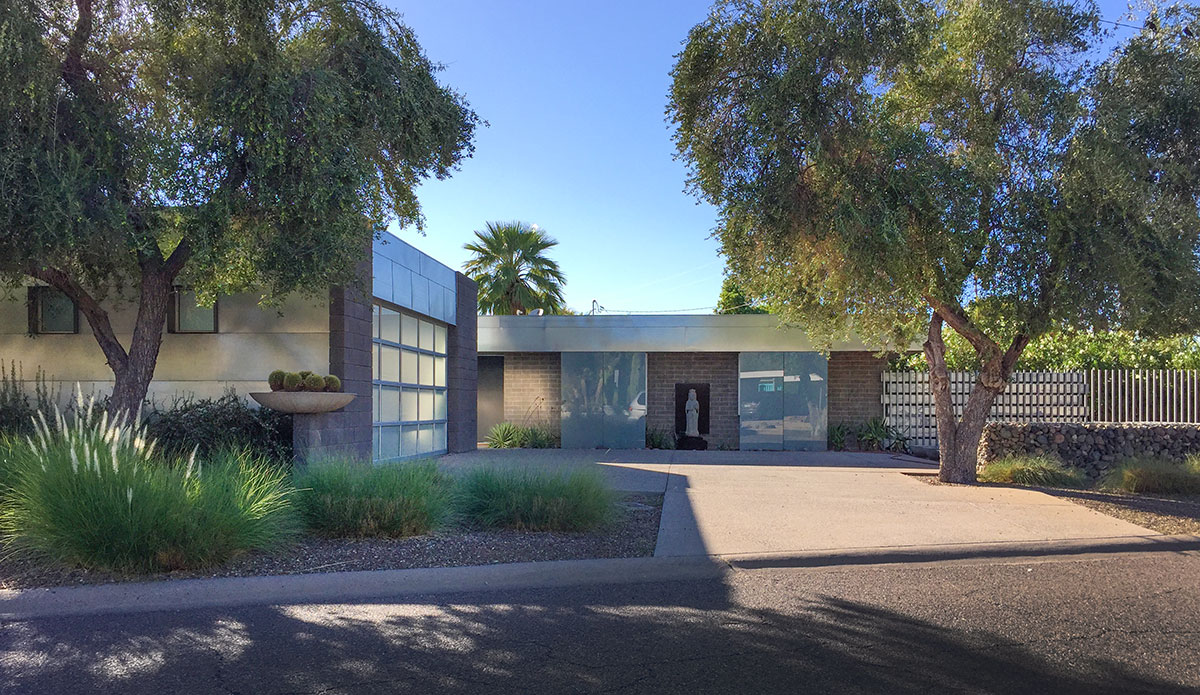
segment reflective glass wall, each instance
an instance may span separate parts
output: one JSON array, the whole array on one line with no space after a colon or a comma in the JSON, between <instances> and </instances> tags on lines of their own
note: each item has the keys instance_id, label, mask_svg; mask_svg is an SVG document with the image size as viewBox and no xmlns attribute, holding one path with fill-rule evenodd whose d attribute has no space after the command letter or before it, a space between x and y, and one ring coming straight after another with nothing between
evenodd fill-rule
<instances>
[{"instance_id":1,"label":"reflective glass wall","mask_svg":"<svg viewBox=\"0 0 1200 695\"><path fill-rule=\"evenodd\" d=\"M378 461L441 453L447 450L447 346L447 326L412 314L375 305L373 319L373 392L374 458Z\"/></svg>"},{"instance_id":2,"label":"reflective glass wall","mask_svg":"<svg viewBox=\"0 0 1200 695\"><path fill-rule=\"evenodd\" d=\"M826 449L828 364L826 358L816 352L746 352L739 355L739 377L740 448L744 450L822 450Z\"/></svg>"},{"instance_id":3,"label":"reflective glass wall","mask_svg":"<svg viewBox=\"0 0 1200 695\"><path fill-rule=\"evenodd\" d=\"M564 352L561 356L561 436L563 448L641 448L645 447L646 385L646 354L642 352Z\"/></svg>"}]
</instances>

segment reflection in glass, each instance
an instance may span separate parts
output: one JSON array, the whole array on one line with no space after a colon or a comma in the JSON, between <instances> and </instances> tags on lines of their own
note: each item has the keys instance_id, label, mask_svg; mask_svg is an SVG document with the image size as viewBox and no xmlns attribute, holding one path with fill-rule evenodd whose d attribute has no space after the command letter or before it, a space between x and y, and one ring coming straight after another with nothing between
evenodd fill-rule
<instances>
[{"instance_id":1,"label":"reflection in glass","mask_svg":"<svg viewBox=\"0 0 1200 695\"><path fill-rule=\"evenodd\" d=\"M776 352L741 353L739 361L739 388L740 448L750 450L782 450L784 441L783 413L784 353Z\"/></svg>"},{"instance_id":2,"label":"reflection in glass","mask_svg":"<svg viewBox=\"0 0 1200 695\"><path fill-rule=\"evenodd\" d=\"M784 450L826 450L827 405L827 359L821 355L813 352L789 352L785 354L784 373L784 424Z\"/></svg>"},{"instance_id":3,"label":"reflection in glass","mask_svg":"<svg viewBox=\"0 0 1200 695\"><path fill-rule=\"evenodd\" d=\"M562 354L561 382L562 406L562 448L642 448L645 444L645 406L638 404L646 390L646 355L642 352L587 352Z\"/></svg>"},{"instance_id":4,"label":"reflection in glass","mask_svg":"<svg viewBox=\"0 0 1200 695\"><path fill-rule=\"evenodd\" d=\"M824 450L826 446L827 418L827 359L816 352L748 352L740 355L739 382L740 448L747 450Z\"/></svg>"}]
</instances>

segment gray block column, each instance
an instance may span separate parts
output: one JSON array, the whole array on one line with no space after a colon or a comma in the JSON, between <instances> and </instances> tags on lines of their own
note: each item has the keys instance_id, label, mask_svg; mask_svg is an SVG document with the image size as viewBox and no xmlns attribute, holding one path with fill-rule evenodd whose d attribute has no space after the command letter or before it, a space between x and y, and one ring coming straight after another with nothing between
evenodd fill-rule
<instances>
[{"instance_id":1,"label":"gray block column","mask_svg":"<svg viewBox=\"0 0 1200 695\"><path fill-rule=\"evenodd\" d=\"M448 358L447 363L448 407L447 445L450 452L475 451L477 443L477 400L478 396L477 327L477 284L465 275L456 272L456 325L449 326L447 341Z\"/></svg>"}]
</instances>

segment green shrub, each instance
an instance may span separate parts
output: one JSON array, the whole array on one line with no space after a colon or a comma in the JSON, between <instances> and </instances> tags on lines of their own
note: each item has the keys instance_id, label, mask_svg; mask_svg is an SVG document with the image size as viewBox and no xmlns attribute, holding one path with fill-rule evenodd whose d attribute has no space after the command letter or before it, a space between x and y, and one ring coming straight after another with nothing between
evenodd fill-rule
<instances>
[{"instance_id":1,"label":"green shrub","mask_svg":"<svg viewBox=\"0 0 1200 695\"><path fill-rule=\"evenodd\" d=\"M559 438L547 427L539 425L534 425L522 429L521 442L521 446L525 447L538 449L547 448L555 448L559 446Z\"/></svg>"},{"instance_id":2,"label":"green shrub","mask_svg":"<svg viewBox=\"0 0 1200 695\"><path fill-rule=\"evenodd\" d=\"M287 373L282 370L275 370L270 373L267 380L269 386L272 391L278 391L284 389L284 381Z\"/></svg>"},{"instance_id":3,"label":"green shrub","mask_svg":"<svg viewBox=\"0 0 1200 695\"><path fill-rule=\"evenodd\" d=\"M1200 458L1194 457L1183 463L1148 457L1142 457L1123 462L1120 467L1108 473L1100 482L1100 488L1136 493L1169 494L1200 494Z\"/></svg>"},{"instance_id":4,"label":"green shrub","mask_svg":"<svg viewBox=\"0 0 1200 695\"><path fill-rule=\"evenodd\" d=\"M302 375L295 373L288 373L284 375L283 384L283 390L290 392L300 391L303 387L304 382L304 378Z\"/></svg>"},{"instance_id":5,"label":"green shrub","mask_svg":"<svg viewBox=\"0 0 1200 695\"><path fill-rule=\"evenodd\" d=\"M23 369L14 361L10 361L7 369L0 361L0 434L28 435L33 433L33 419L38 410L49 411L54 405L47 387L45 373L39 368L35 374L33 400L23 389Z\"/></svg>"},{"instance_id":6,"label":"green shrub","mask_svg":"<svg viewBox=\"0 0 1200 695\"><path fill-rule=\"evenodd\" d=\"M187 456L196 449L202 459L222 450L247 449L279 463L291 462L292 454L292 416L265 408L253 408L243 399L231 391L218 399L176 398L170 406L151 411L146 418L147 433L157 441L167 455L173 457Z\"/></svg>"},{"instance_id":7,"label":"green shrub","mask_svg":"<svg viewBox=\"0 0 1200 695\"><path fill-rule=\"evenodd\" d=\"M885 440L889 439L890 430L888 426L882 418L872 418L859 426L856 431L856 437L860 448L867 450L877 450L882 448Z\"/></svg>"},{"instance_id":8,"label":"green shrub","mask_svg":"<svg viewBox=\"0 0 1200 695\"><path fill-rule=\"evenodd\" d=\"M324 390L328 392L341 392L342 386L340 378L334 375L328 375L324 377Z\"/></svg>"},{"instance_id":9,"label":"green shrub","mask_svg":"<svg viewBox=\"0 0 1200 695\"><path fill-rule=\"evenodd\" d=\"M275 546L287 540L297 529L285 472L252 454L228 452L169 464L154 455L155 446L143 429L108 420L107 415L95 417L90 408L69 422L58 415L58 428L41 427L34 438L11 444L8 454L12 485L0 515L0 527L10 548L45 556L71 565L134 572L196 568L217 565L242 552Z\"/></svg>"},{"instance_id":10,"label":"green shrub","mask_svg":"<svg viewBox=\"0 0 1200 695\"><path fill-rule=\"evenodd\" d=\"M981 482L1004 483L1031 486L1076 488L1085 486L1086 476L1082 471L1065 465L1056 459L1045 456L1008 456L985 465L977 477Z\"/></svg>"},{"instance_id":11,"label":"green shrub","mask_svg":"<svg viewBox=\"0 0 1200 695\"><path fill-rule=\"evenodd\" d=\"M297 489L297 506L306 524L313 532L330 537L410 536L428 533L446 521L450 508L449 481L440 474L434 463L408 463L377 466L351 461L336 460L312 463L295 474L294 483Z\"/></svg>"},{"instance_id":12,"label":"green shrub","mask_svg":"<svg viewBox=\"0 0 1200 695\"><path fill-rule=\"evenodd\" d=\"M657 427L653 428L647 428L646 432L645 443L647 449L656 449L671 450L676 448L675 434L670 429L664 428Z\"/></svg>"},{"instance_id":13,"label":"green shrub","mask_svg":"<svg viewBox=\"0 0 1200 695\"><path fill-rule=\"evenodd\" d=\"M517 448L522 446L524 437L524 431L515 424L507 422L501 422L492 427L487 436L486 440L489 448L499 449L502 448Z\"/></svg>"},{"instance_id":14,"label":"green shrub","mask_svg":"<svg viewBox=\"0 0 1200 695\"><path fill-rule=\"evenodd\" d=\"M597 471L580 471L568 474L560 474L520 470L476 469L467 474L460 482L457 496L459 513L469 522L483 527L538 531L582 531L598 527L610 521L614 513L615 495Z\"/></svg>"},{"instance_id":15,"label":"green shrub","mask_svg":"<svg viewBox=\"0 0 1200 695\"><path fill-rule=\"evenodd\" d=\"M852 426L847 423L837 423L828 426L827 433L828 446L830 450L839 451L844 450L848 436L853 430Z\"/></svg>"}]
</instances>

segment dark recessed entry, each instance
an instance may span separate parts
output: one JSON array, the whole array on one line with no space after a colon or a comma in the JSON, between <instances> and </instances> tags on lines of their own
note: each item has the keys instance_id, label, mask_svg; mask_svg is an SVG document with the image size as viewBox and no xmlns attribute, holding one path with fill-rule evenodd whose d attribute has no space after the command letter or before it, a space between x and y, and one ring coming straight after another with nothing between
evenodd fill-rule
<instances>
[{"instance_id":1,"label":"dark recessed entry","mask_svg":"<svg viewBox=\"0 0 1200 695\"><path fill-rule=\"evenodd\" d=\"M493 427L504 420L504 358L500 356L478 356L477 422L477 441L485 441L488 434Z\"/></svg>"},{"instance_id":2,"label":"dark recessed entry","mask_svg":"<svg viewBox=\"0 0 1200 695\"><path fill-rule=\"evenodd\" d=\"M700 409L698 421L698 430L701 435L709 433L710 387L709 383L676 383L675 388L675 430L677 434L682 434L686 429L686 417L685 406L688 399L688 393L690 389L696 389L696 398L700 405Z\"/></svg>"}]
</instances>

